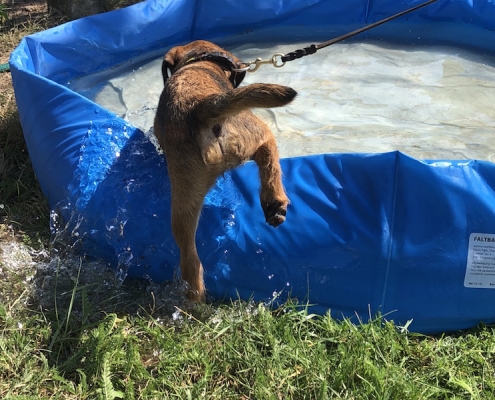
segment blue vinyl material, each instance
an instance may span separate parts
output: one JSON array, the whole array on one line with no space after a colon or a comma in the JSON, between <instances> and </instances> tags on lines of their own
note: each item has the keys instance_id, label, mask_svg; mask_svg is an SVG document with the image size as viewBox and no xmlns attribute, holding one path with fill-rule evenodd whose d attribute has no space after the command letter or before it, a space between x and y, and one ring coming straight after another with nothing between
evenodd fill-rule
<instances>
[{"instance_id":1,"label":"blue vinyl material","mask_svg":"<svg viewBox=\"0 0 495 400\"><path fill-rule=\"evenodd\" d=\"M258 197L259 184L256 166L251 162L221 177L207 196L197 235L198 250L204 265L207 290L217 298L271 299L278 292L282 300L289 295L311 303L316 313L331 310L333 317L358 317L365 321L379 311L400 325L412 320L410 330L427 333L461 329L495 321L495 289L464 287L470 234L495 234L495 166L490 162L471 160L419 161L399 152L379 154L328 154L282 160L284 183L291 201L286 222L275 230L265 224ZM178 262L178 252L170 231L170 192L165 161L141 131L65 86L70 80L155 53L159 54L177 43L241 34L275 28L273 36L291 40L291 27L303 26L309 31L325 25L337 36L420 3L416 0L368 0L253 0L247 3L236 0L150 0L131 7L74 21L24 38L9 59L22 126L32 162L42 188L64 231L79 239L82 251L102 258L117 268L121 276L141 277L158 282L171 279ZM495 55L495 2L491 0L439 0L432 5L361 35L357 40L376 38L407 44L448 44L467 47L481 54Z\"/></svg>"}]
</instances>

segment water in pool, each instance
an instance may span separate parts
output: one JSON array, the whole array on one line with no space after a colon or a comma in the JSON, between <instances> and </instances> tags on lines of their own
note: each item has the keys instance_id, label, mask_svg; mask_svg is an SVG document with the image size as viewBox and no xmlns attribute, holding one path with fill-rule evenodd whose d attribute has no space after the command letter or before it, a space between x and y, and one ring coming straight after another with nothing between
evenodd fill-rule
<instances>
[{"instance_id":1,"label":"water in pool","mask_svg":"<svg viewBox=\"0 0 495 400\"><path fill-rule=\"evenodd\" d=\"M304 58L287 63L282 69L266 65L246 76L243 85L256 82L277 83L290 86L299 92L295 102L283 108L253 110L268 123L277 137L281 156L286 157L323 153L372 153L399 150L418 159L479 159L495 161L495 61L491 57L479 55L463 49L443 47L404 47L385 45L381 42L336 44ZM163 87L160 57L138 67L126 65L105 73L85 77L70 82L69 87L119 115L146 132L151 128L159 97ZM304 42L279 45L256 45L223 46L244 61L251 61L258 57L266 59L275 53L286 53L301 47Z\"/></svg>"}]
</instances>

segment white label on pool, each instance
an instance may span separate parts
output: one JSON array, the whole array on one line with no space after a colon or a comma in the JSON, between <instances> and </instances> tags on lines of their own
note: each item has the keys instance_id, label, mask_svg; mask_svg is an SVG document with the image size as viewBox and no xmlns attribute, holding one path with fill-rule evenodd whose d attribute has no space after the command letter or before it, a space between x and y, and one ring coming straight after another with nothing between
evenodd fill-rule
<instances>
[{"instance_id":1,"label":"white label on pool","mask_svg":"<svg viewBox=\"0 0 495 400\"><path fill-rule=\"evenodd\" d=\"M464 286L468 288L488 288L495 289L495 234L489 234L473 233L470 235L466 273L464 282Z\"/></svg>"}]
</instances>

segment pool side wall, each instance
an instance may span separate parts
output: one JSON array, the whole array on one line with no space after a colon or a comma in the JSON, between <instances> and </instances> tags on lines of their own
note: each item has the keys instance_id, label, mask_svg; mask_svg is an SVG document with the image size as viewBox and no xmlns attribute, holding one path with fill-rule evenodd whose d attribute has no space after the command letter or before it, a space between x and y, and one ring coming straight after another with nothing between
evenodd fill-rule
<instances>
[{"instance_id":1,"label":"pool side wall","mask_svg":"<svg viewBox=\"0 0 495 400\"><path fill-rule=\"evenodd\" d=\"M379 312L402 325L413 319L410 330L428 333L468 328L480 322L495 323L495 289L464 287L471 233L495 234L495 166L490 162L471 160L417 160L398 152L379 154L329 154L283 160L284 182L291 201L286 222L276 230L265 224L257 195L259 185L256 167L251 162L220 179L206 200L197 235L198 248L205 267L208 291L217 298L252 298L269 301L275 294L283 301L288 295L310 303L317 312L331 311L333 316L366 319ZM232 0L171 0L143 2L125 9L77 20L24 38L10 58L15 93L27 146L39 183L58 219L56 228L78 235L85 253L101 257L119 270L121 276L141 277L159 282L172 278L179 256L170 232L170 194L166 164L143 133L114 114L70 90L70 82L76 78L164 52L173 45L200 38L208 39L237 34L248 43L253 32L271 29L270 39L291 40L291 27L305 26L310 31L326 25L334 37L418 4L417 1L372 0L368 1L254 0L246 3ZM491 1L440 1L353 40L381 39L409 46L441 44L466 47L479 54L495 56L495 3Z\"/></svg>"}]
</instances>

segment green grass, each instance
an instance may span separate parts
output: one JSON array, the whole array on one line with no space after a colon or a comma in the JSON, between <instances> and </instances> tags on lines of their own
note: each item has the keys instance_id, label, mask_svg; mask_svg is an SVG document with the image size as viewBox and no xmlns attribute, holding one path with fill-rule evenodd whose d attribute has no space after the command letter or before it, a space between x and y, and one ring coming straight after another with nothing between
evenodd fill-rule
<instances>
[{"instance_id":1,"label":"green grass","mask_svg":"<svg viewBox=\"0 0 495 400\"><path fill-rule=\"evenodd\" d=\"M5 305L0 306L0 397L28 396L32 398L102 398L251 399L325 399L329 398L362 399L490 399L495 397L495 333L493 327L481 326L468 332L432 337L407 333L382 318L356 325L347 320L338 322L329 315L319 316L308 314L307 310L290 303L276 310L269 310L262 305L238 301L229 305L195 307L192 312L177 311L174 318L158 318L148 313L141 315L121 315L98 312L97 320L86 296L83 314L71 314L71 307L48 313L24 310L21 316L11 312Z\"/></svg>"},{"instance_id":2,"label":"green grass","mask_svg":"<svg viewBox=\"0 0 495 400\"><path fill-rule=\"evenodd\" d=\"M323 316L309 315L306 308L290 302L275 311L258 304L239 301L224 305L192 305L186 303L175 285L155 286L129 280L121 289L111 285L111 273L88 260L80 260L69 255L58 258L50 256L45 249L49 248L48 208L35 177L24 142L8 73L0 76L0 399L199 399L495 399L495 326L483 326L467 331L434 336L412 334L381 317L359 324L333 319L330 314ZM1 52L10 52L23 35L53 24L54 20L23 18L21 25L10 24L0 35Z\"/></svg>"}]
</instances>

